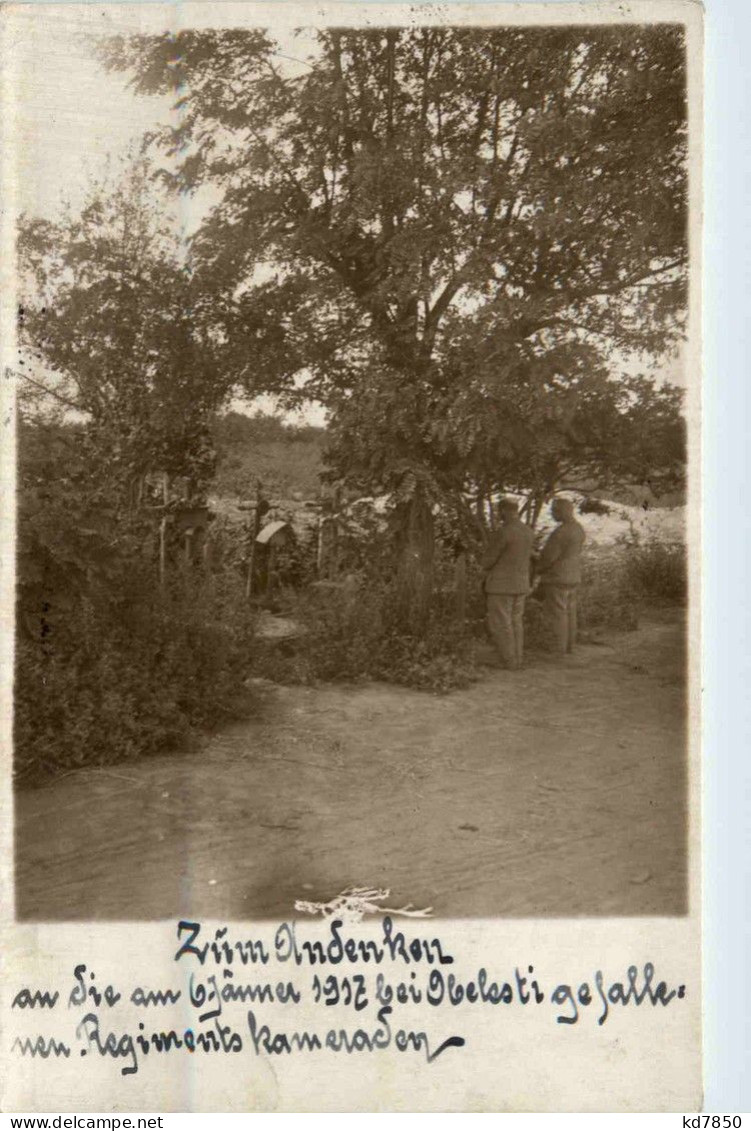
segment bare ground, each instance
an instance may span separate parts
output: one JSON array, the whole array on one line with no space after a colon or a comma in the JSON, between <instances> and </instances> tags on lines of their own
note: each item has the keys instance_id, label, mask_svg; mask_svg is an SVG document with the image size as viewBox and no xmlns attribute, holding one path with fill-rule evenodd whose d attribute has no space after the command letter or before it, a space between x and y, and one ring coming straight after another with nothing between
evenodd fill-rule
<instances>
[{"instance_id":1,"label":"bare ground","mask_svg":"<svg viewBox=\"0 0 751 1131\"><path fill-rule=\"evenodd\" d=\"M327 901L349 885L390 888L390 905L431 906L438 916L532 916L675 915L686 911L686 791L684 626L679 615L650 616L637 633L606 636L604 645L586 644L562 664L535 658L521 672L490 671L473 687L442 698L380 684L361 687L269 688L259 720L230 726L199 750L106 769L79 771L39 789L19 792L15 803L17 918L34 920L175 918L258 919L289 916L296 898Z\"/></svg>"}]
</instances>

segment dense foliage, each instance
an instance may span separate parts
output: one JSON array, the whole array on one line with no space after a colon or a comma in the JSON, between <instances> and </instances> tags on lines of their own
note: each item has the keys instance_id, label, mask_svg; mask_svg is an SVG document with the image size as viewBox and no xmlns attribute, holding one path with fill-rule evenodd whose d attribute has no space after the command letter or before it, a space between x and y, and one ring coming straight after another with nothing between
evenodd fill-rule
<instances>
[{"instance_id":1,"label":"dense foliage","mask_svg":"<svg viewBox=\"0 0 751 1131\"><path fill-rule=\"evenodd\" d=\"M214 457L207 422L229 390L218 362L217 344L200 312L207 299L186 263L181 243L164 217L165 201L150 187L146 165L138 161L113 185L94 185L81 212L54 222L23 217L19 228L18 251L22 288L19 318L21 349L19 367L25 406L35 392L46 391L48 398L86 420L87 458L92 470L98 457L100 473L123 506L132 501L145 474L159 470L173 476L187 476L190 494L201 495L213 471Z\"/></svg>"},{"instance_id":2,"label":"dense foliage","mask_svg":"<svg viewBox=\"0 0 751 1131\"><path fill-rule=\"evenodd\" d=\"M196 727L210 726L249 707L244 686L252 640L252 623L240 579L173 572L164 588L158 586L153 525L137 514L125 517L109 485L98 477L99 458L89 462L91 440L86 426L18 422L18 571L14 750L17 777L34 781L49 773L85 765L101 765L159 751L187 739Z\"/></svg>"},{"instance_id":3,"label":"dense foliage","mask_svg":"<svg viewBox=\"0 0 751 1131\"><path fill-rule=\"evenodd\" d=\"M160 225L154 201L145 200L144 170L137 165L114 191L95 187L81 215L51 222L23 219L19 235L19 257L24 291L19 316L18 532L15 757L18 777L31 778L69 766L99 764L152 752L186 737L192 727L214 723L238 703L250 637L241 580L178 569L182 552L178 527L171 525L162 545L166 571L160 571L159 525L172 519L182 502L175 497L151 499L145 483L155 472L183 482L183 503L202 503L215 466L209 422L225 391L213 360L211 339L202 335L193 283L176 243Z\"/></svg>"},{"instance_id":4,"label":"dense foliage","mask_svg":"<svg viewBox=\"0 0 751 1131\"><path fill-rule=\"evenodd\" d=\"M284 394L291 401L313 394L331 410L331 473L368 492L395 491L401 500L403 566L429 581L432 574L431 499L523 486L535 511L571 473L599 482L646 472L680 476L684 441L676 395L657 393L648 381L616 382L608 364L615 353L662 355L680 338L685 317L687 247L685 51L679 26L626 25L613 27L459 29L426 27L318 31L314 52L294 65L262 31L201 31L110 39L103 49L109 67L126 72L138 93L175 94L181 123L154 138L166 156L163 175L183 192L209 183L220 197L192 244L196 268L225 295L218 307L227 364L239 383ZM426 593L412 593L412 603L429 604Z\"/></svg>"}]
</instances>

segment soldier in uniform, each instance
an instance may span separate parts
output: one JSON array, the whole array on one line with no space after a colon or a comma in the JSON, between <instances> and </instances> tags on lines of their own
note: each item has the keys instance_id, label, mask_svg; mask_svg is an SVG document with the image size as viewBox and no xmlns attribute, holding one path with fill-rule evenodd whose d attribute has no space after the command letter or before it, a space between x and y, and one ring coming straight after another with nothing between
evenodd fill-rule
<instances>
[{"instance_id":1,"label":"soldier in uniform","mask_svg":"<svg viewBox=\"0 0 751 1131\"><path fill-rule=\"evenodd\" d=\"M530 564L533 545L533 531L520 519L517 505L513 500L503 499L498 507L502 524L491 536L481 562L484 571L488 629L501 663L507 668L516 669L521 666L523 655L523 620L526 597L530 590Z\"/></svg>"},{"instance_id":2,"label":"soldier in uniform","mask_svg":"<svg viewBox=\"0 0 751 1131\"><path fill-rule=\"evenodd\" d=\"M554 498L551 509L553 517L559 524L548 538L538 559L536 572L543 589L545 616L552 639L553 650L560 655L572 652L577 636L577 592L581 579L581 555L585 537L584 528L575 520L573 502L564 498Z\"/></svg>"}]
</instances>

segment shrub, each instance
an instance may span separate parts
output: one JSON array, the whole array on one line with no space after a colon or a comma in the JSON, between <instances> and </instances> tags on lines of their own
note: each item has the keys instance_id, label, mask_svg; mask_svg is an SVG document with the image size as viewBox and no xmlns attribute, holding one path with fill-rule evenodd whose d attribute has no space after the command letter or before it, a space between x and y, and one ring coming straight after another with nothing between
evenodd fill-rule
<instances>
[{"instance_id":1,"label":"shrub","mask_svg":"<svg viewBox=\"0 0 751 1131\"><path fill-rule=\"evenodd\" d=\"M305 633L295 640L257 647L253 666L256 674L281 682L353 681L377 679L405 686L442 693L469 684L474 677L473 645L464 625L457 624L447 607L448 596L440 592L436 594L429 622L419 636L406 631L393 616L393 593L389 583L366 583L356 590L310 590L300 596L295 607L287 611L301 623Z\"/></svg>"},{"instance_id":2,"label":"shrub","mask_svg":"<svg viewBox=\"0 0 751 1131\"><path fill-rule=\"evenodd\" d=\"M62 770L89 765L99 766L152 754L189 739L191 733L243 712L249 704L243 685L249 659L252 627L239 594L183 581L166 593L155 592L150 577L132 579L118 600L81 599L74 611L63 610L47 632L32 635L26 630L19 638L16 655L14 742L15 773L18 780L33 781Z\"/></svg>"},{"instance_id":3,"label":"shrub","mask_svg":"<svg viewBox=\"0 0 751 1131\"><path fill-rule=\"evenodd\" d=\"M686 603L688 592L686 545L661 542L654 537L642 543L632 545L626 557L626 568L628 583L643 601L678 605Z\"/></svg>"},{"instance_id":4,"label":"shrub","mask_svg":"<svg viewBox=\"0 0 751 1131\"><path fill-rule=\"evenodd\" d=\"M585 559L582 580L578 595L577 607L579 628L584 631L594 628L610 628L632 631L638 627L639 609L638 595L635 591L628 573L627 562L628 551L621 550Z\"/></svg>"},{"instance_id":5,"label":"shrub","mask_svg":"<svg viewBox=\"0 0 751 1131\"><path fill-rule=\"evenodd\" d=\"M252 626L240 572L234 566L217 577L169 566L167 588L161 589L156 582L158 550L154 515L133 505L132 491L117 476L104 473L105 449L86 426L54 429L37 425L19 428L17 575L17 637L15 672L14 767L17 778L30 781L67 768L104 764L149 754L185 740L196 729L208 726L248 706L243 687L251 649Z\"/></svg>"}]
</instances>

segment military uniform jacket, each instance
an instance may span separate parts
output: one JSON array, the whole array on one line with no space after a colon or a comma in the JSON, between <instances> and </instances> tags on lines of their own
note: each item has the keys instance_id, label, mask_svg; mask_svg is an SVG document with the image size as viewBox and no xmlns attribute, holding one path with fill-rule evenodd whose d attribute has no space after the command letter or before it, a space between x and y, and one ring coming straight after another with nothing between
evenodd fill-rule
<instances>
[{"instance_id":1,"label":"military uniform jacket","mask_svg":"<svg viewBox=\"0 0 751 1131\"><path fill-rule=\"evenodd\" d=\"M485 581L485 592L490 593L512 595L526 595L530 589L530 562L534 536L532 530L519 519L502 523L501 527L492 534L481 562L483 568L487 571Z\"/></svg>"},{"instance_id":2,"label":"military uniform jacket","mask_svg":"<svg viewBox=\"0 0 751 1131\"><path fill-rule=\"evenodd\" d=\"M547 539L538 562L537 571L542 583L551 585L574 586L581 582L581 553L585 538L584 530L579 523L572 519L558 526Z\"/></svg>"}]
</instances>

